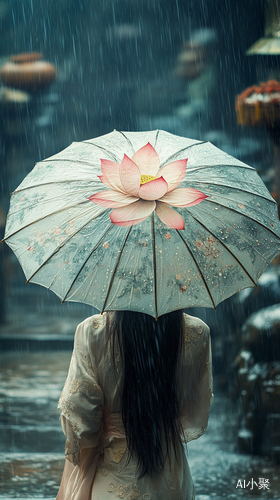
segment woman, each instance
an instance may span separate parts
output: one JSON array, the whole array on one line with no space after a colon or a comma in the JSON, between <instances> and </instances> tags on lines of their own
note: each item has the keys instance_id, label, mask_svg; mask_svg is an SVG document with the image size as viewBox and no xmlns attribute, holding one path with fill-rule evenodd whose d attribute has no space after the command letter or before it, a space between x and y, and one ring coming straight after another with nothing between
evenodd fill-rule
<instances>
[{"instance_id":1,"label":"woman","mask_svg":"<svg viewBox=\"0 0 280 500\"><path fill-rule=\"evenodd\" d=\"M162 316L157 320L145 314L127 311L109 313L89 317L77 327L74 349L66 382L59 402L62 428L66 436L66 459L64 472L57 500L109 500L115 498L146 500L194 500L194 487L182 444L202 435L206 431L212 394L211 354L209 327L200 320L177 311Z\"/></svg>"}]
</instances>

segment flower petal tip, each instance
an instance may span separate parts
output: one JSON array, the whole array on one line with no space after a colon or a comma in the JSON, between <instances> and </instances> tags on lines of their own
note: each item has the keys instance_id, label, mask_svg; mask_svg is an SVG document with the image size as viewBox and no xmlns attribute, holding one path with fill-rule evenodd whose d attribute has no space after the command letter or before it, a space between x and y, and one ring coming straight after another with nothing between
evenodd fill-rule
<instances>
[{"instance_id":1,"label":"flower petal tip","mask_svg":"<svg viewBox=\"0 0 280 500\"><path fill-rule=\"evenodd\" d=\"M156 175L159 169L160 165L160 160L158 155L153 146L149 143L141 148L133 155L132 160L138 166L141 173L142 174Z\"/></svg>"},{"instance_id":2,"label":"flower petal tip","mask_svg":"<svg viewBox=\"0 0 280 500\"><path fill-rule=\"evenodd\" d=\"M185 223L183 217L175 210L174 210L169 206L164 203L156 201L156 211L157 215L159 218L167 227L179 230L184 230L185 228Z\"/></svg>"}]
</instances>

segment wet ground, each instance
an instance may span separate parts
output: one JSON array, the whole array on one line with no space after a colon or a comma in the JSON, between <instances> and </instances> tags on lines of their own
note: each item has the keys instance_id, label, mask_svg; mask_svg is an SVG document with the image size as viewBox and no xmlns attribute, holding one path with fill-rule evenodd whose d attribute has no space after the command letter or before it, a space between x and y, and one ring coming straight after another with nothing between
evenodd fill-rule
<instances>
[{"instance_id":1,"label":"wet ground","mask_svg":"<svg viewBox=\"0 0 280 500\"><path fill-rule=\"evenodd\" d=\"M56 406L66 375L71 354L70 350L58 352L51 351L41 352L23 352L8 351L0 353L0 485L0 500L15 498L26 499L55 499L60 481L64 460L64 437L60 429L59 416ZM280 498L280 467L271 464L269 459L237 454L236 448L237 410L226 396L216 394L212 408L209 426L206 435L188 445L189 461L196 488L197 500L223 499ZM269 488L259 488L263 484Z\"/></svg>"}]
</instances>

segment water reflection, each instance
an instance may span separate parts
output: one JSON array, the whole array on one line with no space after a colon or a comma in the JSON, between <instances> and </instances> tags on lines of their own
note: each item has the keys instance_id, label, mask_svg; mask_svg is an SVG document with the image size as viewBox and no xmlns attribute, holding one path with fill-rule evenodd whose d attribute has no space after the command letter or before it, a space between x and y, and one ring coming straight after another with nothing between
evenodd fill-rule
<instances>
[{"instance_id":1,"label":"water reflection","mask_svg":"<svg viewBox=\"0 0 280 500\"><path fill-rule=\"evenodd\" d=\"M39 495L43 498L55 498L61 478L64 458L64 437L60 429L59 414L56 408L58 399L61 392L72 351L61 352L31 352L16 353L12 351L0 354L2 370L0 377L1 384L0 401L0 481L2 486L0 498L23 498L34 495Z\"/></svg>"}]
</instances>

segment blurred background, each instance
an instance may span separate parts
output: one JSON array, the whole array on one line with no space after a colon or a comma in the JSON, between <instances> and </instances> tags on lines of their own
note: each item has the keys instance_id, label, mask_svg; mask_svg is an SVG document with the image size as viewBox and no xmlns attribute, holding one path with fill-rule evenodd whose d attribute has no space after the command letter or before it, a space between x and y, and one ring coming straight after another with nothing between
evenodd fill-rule
<instances>
[{"instance_id":1,"label":"blurred background","mask_svg":"<svg viewBox=\"0 0 280 500\"><path fill-rule=\"evenodd\" d=\"M279 202L280 168L279 138L280 108L280 2L276 0L140 0L0 0L0 236L3 237L10 195L37 162L66 148L71 142L85 140L116 130L131 131L161 129L185 137L206 140L257 169L274 198ZM200 440L189 447L189 459L197 490L197 499L255 497L280 498L280 268L277 259L263 275L257 289L247 289L219 305L216 311L200 309L187 311L200 317L210 325L212 337L215 397L208 432ZM97 311L88 306L66 303L62 305L54 294L33 284L25 285L25 278L17 260L6 245L1 244L0 253L0 498L55 498L62 471L64 439L60 429L56 404L65 379L77 323ZM261 112L255 94L266 96L269 103L265 113ZM260 487L260 478L268 480L269 488Z\"/></svg>"}]
</instances>

